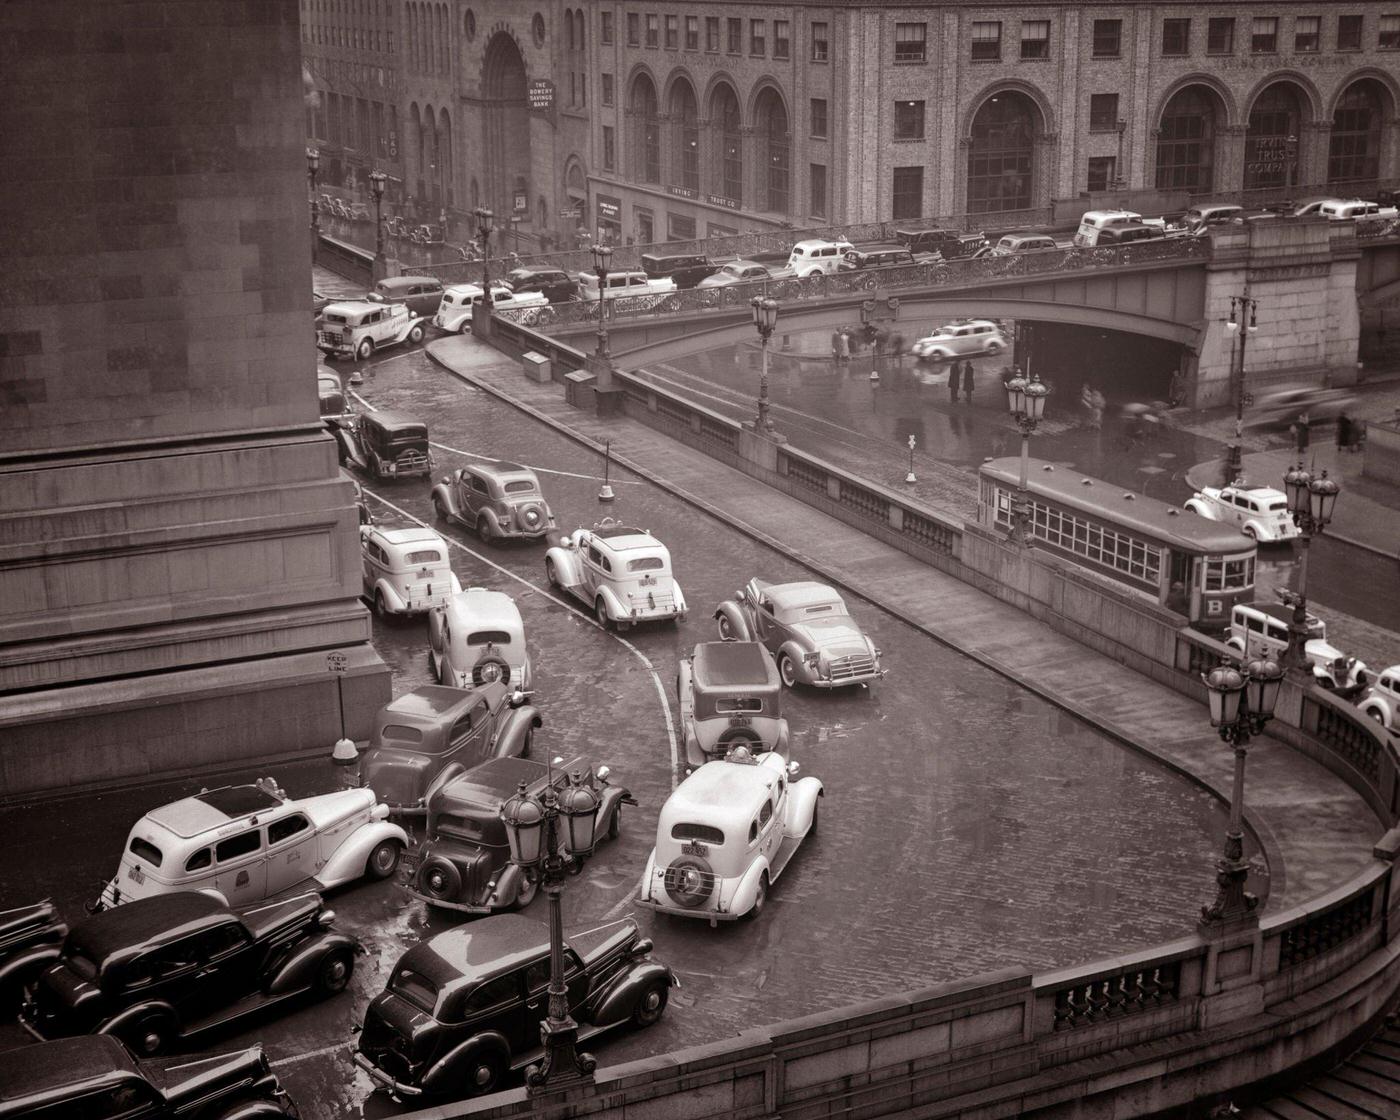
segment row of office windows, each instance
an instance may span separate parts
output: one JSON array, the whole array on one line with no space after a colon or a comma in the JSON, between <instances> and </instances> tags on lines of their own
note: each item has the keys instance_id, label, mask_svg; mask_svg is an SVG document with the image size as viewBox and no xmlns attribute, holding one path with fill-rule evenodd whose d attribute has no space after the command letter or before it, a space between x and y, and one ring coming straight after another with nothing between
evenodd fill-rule
<instances>
[{"instance_id":1,"label":"row of office windows","mask_svg":"<svg viewBox=\"0 0 1400 1120\"><path fill-rule=\"evenodd\" d=\"M784 19L772 20L709 16L703 17L703 28L700 16L628 12L626 16L626 42L628 46L723 53L785 60L791 57L791 21ZM828 22L818 21L810 25L810 61L825 62L830 60L830 35ZM600 41L607 46L615 42L613 12L601 12Z\"/></svg>"}]
</instances>

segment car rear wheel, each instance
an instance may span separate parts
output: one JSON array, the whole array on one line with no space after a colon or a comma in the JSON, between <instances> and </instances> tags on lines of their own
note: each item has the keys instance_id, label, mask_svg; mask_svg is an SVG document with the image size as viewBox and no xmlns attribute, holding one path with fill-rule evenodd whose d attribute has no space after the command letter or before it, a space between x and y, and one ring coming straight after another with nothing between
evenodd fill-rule
<instances>
[{"instance_id":1,"label":"car rear wheel","mask_svg":"<svg viewBox=\"0 0 1400 1120\"><path fill-rule=\"evenodd\" d=\"M640 996L631 1016L632 1026L639 1028L649 1027L660 1021L668 1002L670 985L663 981L657 981L646 988Z\"/></svg>"},{"instance_id":2,"label":"car rear wheel","mask_svg":"<svg viewBox=\"0 0 1400 1120\"><path fill-rule=\"evenodd\" d=\"M620 836L621 832L622 807L620 803L614 811L608 823L608 838L615 840Z\"/></svg>"},{"instance_id":3,"label":"car rear wheel","mask_svg":"<svg viewBox=\"0 0 1400 1120\"><path fill-rule=\"evenodd\" d=\"M743 917L750 920L757 918L765 907L770 882L766 871L761 874L757 890L752 907Z\"/></svg>"},{"instance_id":4,"label":"car rear wheel","mask_svg":"<svg viewBox=\"0 0 1400 1120\"><path fill-rule=\"evenodd\" d=\"M509 685L511 678L511 671L509 665L501 658L493 656L484 658L476 663L472 672L473 683L477 686L498 682L504 685Z\"/></svg>"},{"instance_id":5,"label":"car rear wheel","mask_svg":"<svg viewBox=\"0 0 1400 1120\"><path fill-rule=\"evenodd\" d=\"M402 851L402 845L397 840L386 840L377 845L371 852L367 860L365 875L372 880L382 880L391 877L397 869Z\"/></svg>"},{"instance_id":6,"label":"car rear wheel","mask_svg":"<svg viewBox=\"0 0 1400 1120\"><path fill-rule=\"evenodd\" d=\"M356 350L356 355L359 360L366 360L373 354L374 346L373 340L367 337L361 341Z\"/></svg>"},{"instance_id":7,"label":"car rear wheel","mask_svg":"<svg viewBox=\"0 0 1400 1120\"><path fill-rule=\"evenodd\" d=\"M784 653L779 656L778 668L784 685L789 688L794 688L798 680L798 674L793 660L789 654Z\"/></svg>"},{"instance_id":8,"label":"car rear wheel","mask_svg":"<svg viewBox=\"0 0 1400 1120\"><path fill-rule=\"evenodd\" d=\"M386 598L381 590L376 590L374 597L374 609L376 614L383 620L388 621L391 617L391 613L388 607Z\"/></svg>"},{"instance_id":9,"label":"car rear wheel","mask_svg":"<svg viewBox=\"0 0 1400 1120\"><path fill-rule=\"evenodd\" d=\"M595 617L599 625L605 630L609 629L611 622L608 613L605 601L600 595L595 602Z\"/></svg>"},{"instance_id":10,"label":"car rear wheel","mask_svg":"<svg viewBox=\"0 0 1400 1120\"><path fill-rule=\"evenodd\" d=\"M738 635L734 632L734 628L732 623L728 616L721 614L717 620L717 628L720 639L724 641L732 641L738 639Z\"/></svg>"},{"instance_id":11,"label":"car rear wheel","mask_svg":"<svg viewBox=\"0 0 1400 1120\"><path fill-rule=\"evenodd\" d=\"M153 1013L142 1017L120 1034L121 1040L139 1057L149 1057L165 1052L174 1040L177 1033L174 1022L168 1015Z\"/></svg>"},{"instance_id":12,"label":"car rear wheel","mask_svg":"<svg viewBox=\"0 0 1400 1120\"><path fill-rule=\"evenodd\" d=\"M435 519L444 522L448 520L446 508L442 498L435 494L432 499L433 508Z\"/></svg>"},{"instance_id":13,"label":"car rear wheel","mask_svg":"<svg viewBox=\"0 0 1400 1120\"><path fill-rule=\"evenodd\" d=\"M547 581L550 587L559 589L560 585L556 566L553 560L547 558L545 564Z\"/></svg>"},{"instance_id":14,"label":"car rear wheel","mask_svg":"<svg viewBox=\"0 0 1400 1120\"><path fill-rule=\"evenodd\" d=\"M457 897L461 884L460 875L451 863L442 859L432 859L419 871L419 882L421 891L432 899L451 901Z\"/></svg>"},{"instance_id":15,"label":"car rear wheel","mask_svg":"<svg viewBox=\"0 0 1400 1120\"><path fill-rule=\"evenodd\" d=\"M1373 708L1367 711L1366 714L1377 723L1385 727L1385 718L1381 711Z\"/></svg>"},{"instance_id":16,"label":"car rear wheel","mask_svg":"<svg viewBox=\"0 0 1400 1120\"><path fill-rule=\"evenodd\" d=\"M497 1089L505 1074L506 1068L506 1059L498 1053L491 1052L476 1056L467 1071L465 1082L469 1095L482 1095L492 1093Z\"/></svg>"},{"instance_id":17,"label":"car rear wheel","mask_svg":"<svg viewBox=\"0 0 1400 1120\"><path fill-rule=\"evenodd\" d=\"M1002 343L991 339L986 346L986 352L989 354L997 354L1002 348Z\"/></svg>"},{"instance_id":18,"label":"car rear wheel","mask_svg":"<svg viewBox=\"0 0 1400 1120\"><path fill-rule=\"evenodd\" d=\"M484 543L489 543L493 535L490 520L485 514L478 517L475 528L478 537Z\"/></svg>"},{"instance_id":19,"label":"car rear wheel","mask_svg":"<svg viewBox=\"0 0 1400 1120\"><path fill-rule=\"evenodd\" d=\"M324 996L334 995L344 990L348 986L353 969L353 957L349 950L338 948L326 954L317 971L315 986L317 994Z\"/></svg>"}]
</instances>

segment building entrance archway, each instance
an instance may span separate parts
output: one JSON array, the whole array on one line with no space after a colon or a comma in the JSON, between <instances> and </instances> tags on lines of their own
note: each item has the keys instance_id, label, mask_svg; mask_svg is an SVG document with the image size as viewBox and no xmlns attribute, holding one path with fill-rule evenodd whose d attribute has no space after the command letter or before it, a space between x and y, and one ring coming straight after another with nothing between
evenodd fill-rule
<instances>
[{"instance_id":1,"label":"building entrance archway","mask_svg":"<svg viewBox=\"0 0 1400 1120\"><path fill-rule=\"evenodd\" d=\"M978 110L971 124L967 172L967 212L988 213L1030 209L1036 203L1036 139L1044 131L1040 110L1027 95L1013 90L1003 90L988 98Z\"/></svg>"},{"instance_id":2,"label":"building entrance archway","mask_svg":"<svg viewBox=\"0 0 1400 1120\"><path fill-rule=\"evenodd\" d=\"M1244 160L1244 190L1293 187L1298 181L1298 151L1302 120L1302 100L1296 87L1286 82L1277 82L1263 91L1250 110Z\"/></svg>"},{"instance_id":3,"label":"building entrance archway","mask_svg":"<svg viewBox=\"0 0 1400 1120\"><path fill-rule=\"evenodd\" d=\"M484 177L484 205L497 213L502 221L512 213L517 183L528 184L531 161L531 130L528 109L526 68L518 46L507 32L496 32L488 44L485 53L482 110L481 114L483 133L481 173Z\"/></svg>"}]
</instances>

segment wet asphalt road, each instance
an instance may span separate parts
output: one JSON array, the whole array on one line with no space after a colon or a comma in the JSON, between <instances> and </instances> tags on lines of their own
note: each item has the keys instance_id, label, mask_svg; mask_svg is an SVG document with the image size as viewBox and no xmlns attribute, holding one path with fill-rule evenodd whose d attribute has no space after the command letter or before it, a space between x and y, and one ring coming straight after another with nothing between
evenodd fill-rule
<instances>
[{"instance_id":1,"label":"wet asphalt road","mask_svg":"<svg viewBox=\"0 0 1400 1120\"><path fill-rule=\"evenodd\" d=\"M798 692L785 697L796 759L827 786L821 826L776 886L762 920L719 926L635 911L629 902L650 848L656 815L677 776L671 729L676 659L715 634L712 608L755 574L778 580L810 578L803 568L622 471L612 473L616 504L598 504L598 458L439 370L420 352L389 353L369 368L362 398L428 418L441 474L471 455L512 458L535 466L563 531L610 514L650 529L669 546L692 612L686 622L611 635L546 591L542 545L483 546L459 527L445 528L461 583L505 590L520 604L537 671L537 701L545 717L534 754L581 751L610 766L641 803L565 891L566 925L581 926L632 914L684 982L662 1024L646 1032L605 1037L594 1048L605 1065L709 1040L750 1026L1009 965L1043 968L1092 959L1190 932L1194 910L1208 894L1225 813L1214 799L1037 698L852 596L852 611L881 646L891 675L873 691ZM390 883L354 885L333 894L339 925L366 943L350 994L207 1040L209 1051L261 1040L308 1119L399 1110L348 1061L349 1031L399 955L411 943L463 920L428 908ZM140 812L198 789L187 783L0 810L11 857L0 870L0 906L52 895L71 920L114 864L126 831ZM394 671L396 694L427 681L425 624L375 621L375 645ZM431 518L428 487L418 480L366 486L378 520L391 526ZM332 788L340 777L328 763L283 768L276 775L295 797ZM0 1045L21 1044L25 1038L6 1026ZM1268 881L1260 866L1253 887L1264 894ZM544 920L542 896L526 912Z\"/></svg>"}]
</instances>

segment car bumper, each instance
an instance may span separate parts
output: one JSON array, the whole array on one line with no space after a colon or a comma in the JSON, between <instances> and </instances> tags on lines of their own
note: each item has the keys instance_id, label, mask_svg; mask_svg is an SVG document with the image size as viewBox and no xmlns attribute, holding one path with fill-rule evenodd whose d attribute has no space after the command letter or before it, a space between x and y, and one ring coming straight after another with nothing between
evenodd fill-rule
<instances>
[{"instance_id":1,"label":"car bumper","mask_svg":"<svg viewBox=\"0 0 1400 1120\"><path fill-rule=\"evenodd\" d=\"M735 921L745 915L711 909L681 907L667 902L656 901L646 897L638 896L633 901L637 905L655 912L681 917L695 918L712 922Z\"/></svg>"},{"instance_id":2,"label":"car bumper","mask_svg":"<svg viewBox=\"0 0 1400 1120\"><path fill-rule=\"evenodd\" d=\"M490 914L494 909L490 906L450 901L434 897L420 892L412 886L405 886L405 891L412 897L435 907L471 914Z\"/></svg>"},{"instance_id":3,"label":"car bumper","mask_svg":"<svg viewBox=\"0 0 1400 1120\"><path fill-rule=\"evenodd\" d=\"M835 679L814 677L807 682L811 687L822 689L833 689L868 683L882 679L888 670L876 669L872 671L863 672Z\"/></svg>"},{"instance_id":4,"label":"car bumper","mask_svg":"<svg viewBox=\"0 0 1400 1120\"><path fill-rule=\"evenodd\" d=\"M377 1067L368 1056L359 1051L354 1051L353 1060L356 1065L367 1073L376 1084L388 1089L397 1095L407 1097L417 1097L423 1094L421 1087L404 1083L395 1079Z\"/></svg>"}]
</instances>

